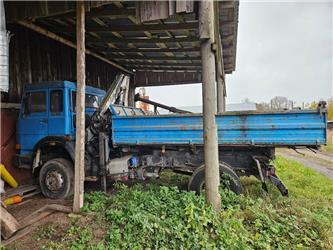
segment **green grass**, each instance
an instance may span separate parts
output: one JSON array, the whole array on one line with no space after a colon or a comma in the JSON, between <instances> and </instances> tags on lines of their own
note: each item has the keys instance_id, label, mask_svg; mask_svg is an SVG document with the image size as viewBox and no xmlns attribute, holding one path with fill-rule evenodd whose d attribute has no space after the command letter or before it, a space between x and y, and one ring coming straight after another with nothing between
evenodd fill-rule
<instances>
[{"instance_id":1,"label":"green grass","mask_svg":"<svg viewBox=\"0 0 333 250\"><path fill-rule=\"evenodd\" d=\"M97 191L85 195L85 204L82 210L85 215L93 218L90 223L81 224L74 220L60 240L50 242L43 248L61 249L65 248L80 249L142 249L146 248L161 249L293 249L333 249L333 182L320 174L304 167L297 162L278 157L275 162L278 174L289 188L290 197L282 197L274 187L269 187L271 193L267 194L261 190L259 182L253 178L242 178L245 189L245 195L237 196L230 192L225 191L221 193L223 207L220 213L216 214L206 203L203 196L197 196L190 192L181 191L186 185L187 178L166 172L160 180L148 183L142 183L129 187L121 184L117 185L117 192L111 196ZM103 236L97 243L93 236L96 226L104 228ZM47 230L48 238L52 230ZM45 234L39 233L39 237Z\"/></svg>"},{"instance_id":2,"label":"green grass","mask_svg":"<svg viewBox=\"0 0 333 250\"><path fill-rule=\"evenodd\" d=\"M321 151L332 153L333 153L333 144L328 144L330 145L323 146L321 147Z\"/></svg>"}]
</instances>

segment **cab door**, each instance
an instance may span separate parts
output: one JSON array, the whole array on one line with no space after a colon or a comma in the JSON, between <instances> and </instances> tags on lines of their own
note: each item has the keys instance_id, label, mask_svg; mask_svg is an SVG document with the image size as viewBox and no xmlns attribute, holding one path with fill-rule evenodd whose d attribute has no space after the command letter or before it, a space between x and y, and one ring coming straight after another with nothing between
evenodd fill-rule
<instances>
[{"instance_id":1,"label":"cab door","mask_svg":"<svg viewBox=\"0 0 333 250\"><path fill-rule=\"evenodd\" d=\"M31 153L36 143L43 138L48 135L48 99L47 90L38 90L34 91L30 91L26 92L23 98L23 104L18 121L17 133L18 135L18 142L20 145L22 154L27 153Z\"/></svg>"},{"instance_id":2,"label":"cab door","mask_svg":"<svg viewBox=\"0 0 333 250\"><path fill-rule=\"evenodd\" d=\"M61 136L68 135L70 132L70 123L68 115L68 102L66 96L66 92L67 93L66 89L56 89L52 88L54 89L49 89L49 103L50 103L49 107L48 128L48 132L50 136Z\"/></svg>"}]
</instances>

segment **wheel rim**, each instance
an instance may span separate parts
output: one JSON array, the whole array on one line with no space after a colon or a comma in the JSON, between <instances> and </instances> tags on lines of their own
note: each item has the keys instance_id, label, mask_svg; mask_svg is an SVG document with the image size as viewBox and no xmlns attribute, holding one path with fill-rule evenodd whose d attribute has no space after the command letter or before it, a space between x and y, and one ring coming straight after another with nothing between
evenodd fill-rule
<instances>
[{"instance_id":1,"label":"wheel rim","mask_svg":"<svg viewBox=\"0 0 333 250\"><path fill-rule=\"evenodd\" d=\"M52 170L48 172L46 176L45 181L46 186L49 190L54 192L62 189L64 184L64 180L63 175L59 172L55 170Z\"/></svg>"}]
</instances>

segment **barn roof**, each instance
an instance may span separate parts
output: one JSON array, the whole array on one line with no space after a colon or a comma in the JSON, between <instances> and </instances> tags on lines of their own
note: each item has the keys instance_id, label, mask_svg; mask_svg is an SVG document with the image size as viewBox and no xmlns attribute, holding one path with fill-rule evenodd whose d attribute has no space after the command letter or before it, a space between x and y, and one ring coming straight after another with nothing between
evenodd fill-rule
<instances>
[{"instance_id":1,"label":"barn roof","mask_svg":"<svg viewBox=\"0 0 333 250\"><path fill-rule=\"evenodd\" d=\"M143 3L132 1L110 1L96 2L92 1L86 14L86 45L88 49L102 57L136 74L134 80L136 86L148 86L187 83L196 83L201 81L201 66L198 16L197 9L197 2L185 1L175 1L173 5L161 6L157 14L153 11L149 13L141 11L146 7ZM75 14L75 3L71 2L6 2L6 16L7 22L18 22L35 25L71 41L75 42L76 27ZM224 72L229 75L236 69L236 53L238 18L238 1L222 1L218 3L219 30L221 37ZM162 19L151 20L154 15L159 15ZM162 12L169 7L169 12Z\"/></svg>"}]
</instances>

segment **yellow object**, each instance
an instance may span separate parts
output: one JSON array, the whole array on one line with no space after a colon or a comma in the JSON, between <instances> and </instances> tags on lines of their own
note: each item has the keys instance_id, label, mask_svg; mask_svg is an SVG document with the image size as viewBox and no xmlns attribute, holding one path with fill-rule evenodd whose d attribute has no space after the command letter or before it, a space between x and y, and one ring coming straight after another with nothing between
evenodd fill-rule
<instances>
[{"instance_id":1,"label":"yellow object","mask_svg":"<svg viewBox=\"0 0 333 250\"><path fill-rule=\"evenodd\" d=\"M20 195L16 195L16 196L11 197L4 200L4 202L6 205L10 205L15 204L22 202L22 197Z\"/></svg>"},{"instance_id":2,"label":"yellow object","mask_svg":"<svg viewBox=\"0 0 333 250\"><path fill-rule=\"evenodd\" d=\"M11 187L16 188L18 185L17 181L13 178L13 177L7 170L3 164L0 164L0 170L1 178L8 183Z\"/></svg>"}]
</instances>

